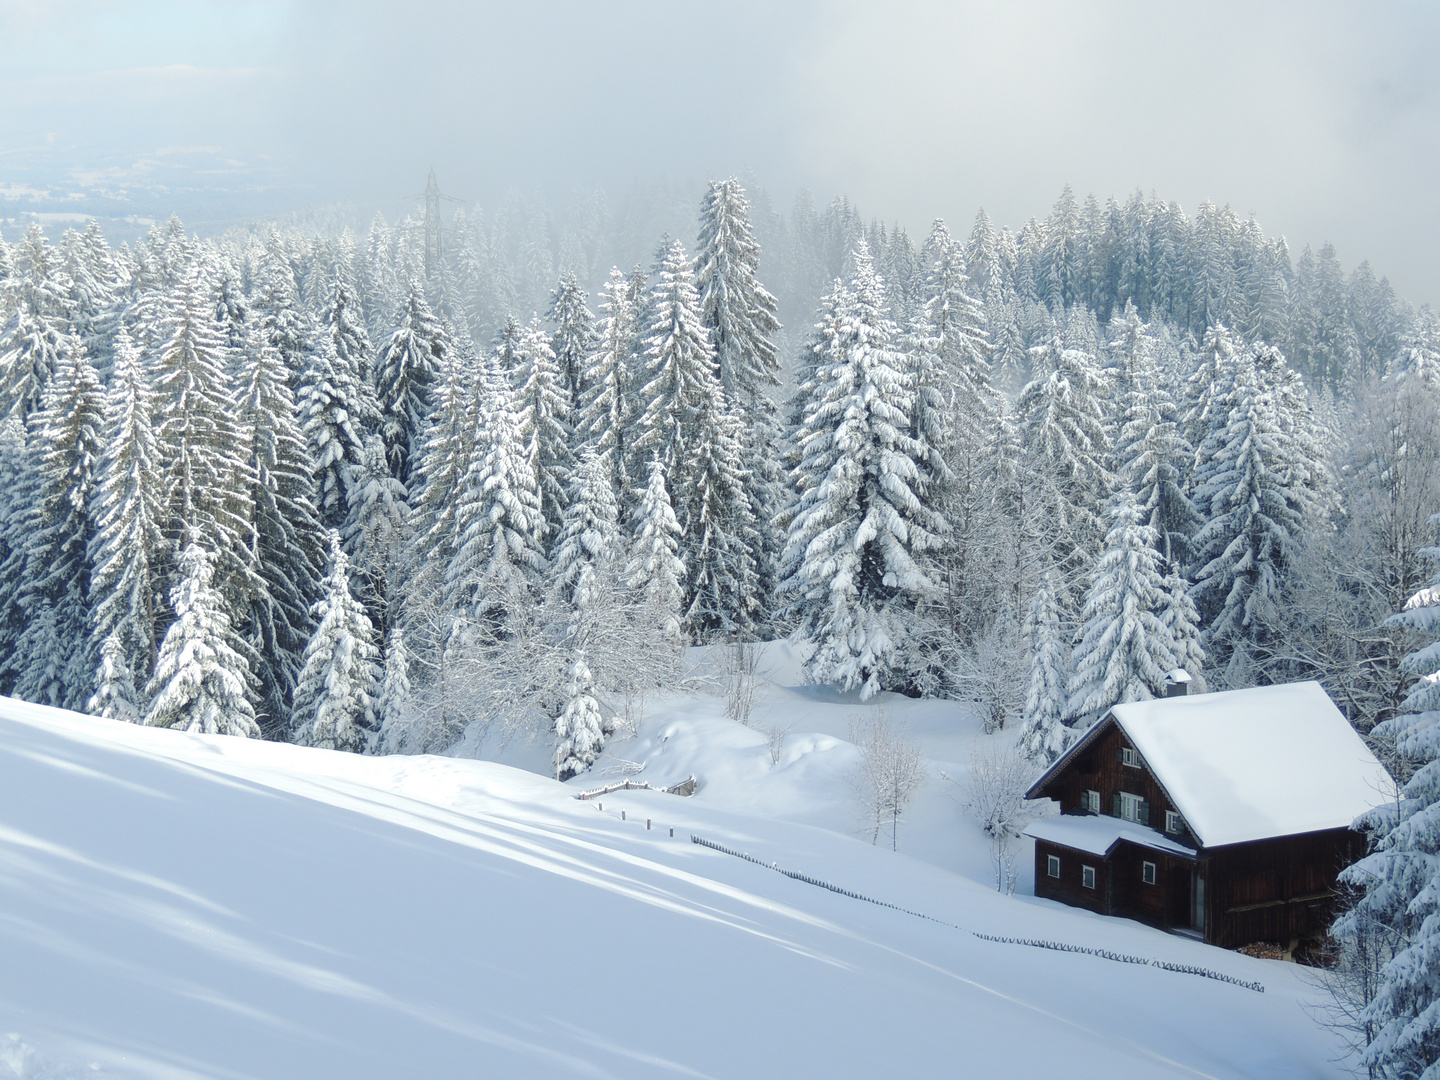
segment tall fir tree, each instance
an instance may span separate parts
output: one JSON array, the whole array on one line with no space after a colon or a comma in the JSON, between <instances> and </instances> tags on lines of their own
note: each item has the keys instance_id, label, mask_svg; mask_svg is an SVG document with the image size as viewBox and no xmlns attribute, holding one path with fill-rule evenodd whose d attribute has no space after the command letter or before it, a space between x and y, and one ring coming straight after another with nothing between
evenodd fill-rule
<instances>
[{"instance_id":1,"label":"tall fir tree","mask_svg":"<svg viewBox=\"0 0 1440 1080\"><path fill-rule=\"evenodd\" d=\"M144 721L147 725L198 733L259 737L261 732L249 699L250 671L245 657L229 645L233 635L225 602L214 586L213 559L199 544L189 543L182 552L179 562L179 581L171 591L170 601L175 617L162 642L155 670L147 687L151 702Z\"/></svg>"},{"instance_id":2,"label":"tall fir tree","mask_svg":"<svg viewBox=\"0 0 1440 1080\"><path fill-rule=\"evenodd\" d=\"M625 571L625 585L635 602L644 630L655 632L678 653L683 640L681 619L684 594L685 567L679 556L680 526L675 516L667 489L664 464L656 457L650 464L648 481L633 519L630 558Z\"/></svg>"},{"instance_id":3,"label":"tall fir tree","mask_svg":"<svg viewBox=\"0 0 1440 1080\"><path fill-rule=\"evenodd\" d=\"M573 402L580 402L586 382L586 371L596 343L595 319L588 307L588 297L574 273L569 273L562 278L552 295L549 317L556 328L549 342L555 358L567 396Z\"/></svg>"},{"instance_id":4,"label":"tall fir tree","mask_svg":"<svg viewBox=\"0 0 1440 1080\"><path fill-rule=\"evenodd\" d=\"M803 456L791 479L799 501L791 519L781 567L783 589L804 632L817 643L808 667L814 678L859 688L867 700L901 670L906 624L916 602L936 589L923 566L924 555L941 543L947 523L927 501L922 465L930 449L910 433L914 391L907 359L893 347L898 331L885 312L883 283L876 276L867 246L862 241L854 253L856 275L841 306L840 324L829 355L817 365L813 390L804 405L802 427L795 437Z\"/></svg>"},{"instance_id":5,"label":"tall fir tree","mask_svg":"<svg viewBox=\"0 0 1440 1080\"><path fill-rule=\"evenodd\" d=\"M25 545L24 588L19 599L28 623L16 646L19 675L14 694L26 700L81 711L91 695L98 654L91 637L91 565L89 548L95 532L90 508L104 447L104 391L79 339L69 336L40 406L29 418L29 444L37 462L37 481Z\"/></svg>"},{"instance_id":6,"label":"tall fir tree","mask_svg":"<svg viewBox=\"0 0 1440 1080\"><path fill-rule=\"evenodd\" d=\"M425 425L432 406L432 388L443 370L452 345L449 333L440 319L433 314L418 283L412 283L395 329L378 357L376 374L378 402L381 414L381 433L385 442L392 475L407 485L423 454L421 443Z\"/></svg>"},{"instance_id":7,"label":"tall fir tree","mask_svg":"<svg viewBox=\"0 0 1440 1080\"><path fill-rule=\"evenodd\" d=\"M576 438L579 445L592 448L606 459L611 472L612 484L623 504L629 504L631 479L627 441L636 406L632 386L632 358L636 341L636 312L624 274L616 266L602 290L600 306L603 313L594 350L587 359L577 417Z\"/></svg>"},{"instance_id":8,"label":"tall fir tree","mask_svg":"<svg viewBox=\"0 0 1440 1080\"><path fill-rule=\"evenodd\" d=\"M570 450L574 424L573 400L544 329L537 317L520 332L516 345L515 396L519 427L529 466L536 477L543 515L551 532L558 528L566 501L565 489L574 464Z\"/></svg>"},{"instance_id":9,"label":"tall fir tree","mask_svg":"<svg viewBox=\"0 0 1440 1080\"><path fill-rule=\"evenodd\" d=\"M1141 510L1130 490L1122 488L1110 501L1107 509L1111 524L1101 556L1091 571L1079 640L1073 651L1066 721L1078 730L1087 729L1114 704L1151 699L1163 686L1166 673L1177 665L1176 649L1162 616L1169 604L1156 531L1142 522Z\"/></svg>"},{"instance_id":10,"label":"tall fir tree","mask_svg":"<svg viewBox=\"0 0 1440 1080\"><path fill-rule=\"evenodd\" d=\"M379 688L378 653L373 643L373 629L362 605L352 596L349 585L348 559L341 546L338 533L332 530L329 537L329 572L321 584L322 594L312 611L316 628L305 648L303 662L295 687L290 740L301 745L359 753L365 750L378 730L376 699Z\"/></svg>"},{"instance_id":11,"label":"tall fir tree","mask_svg":"<svg viewBox=\"0 0 1440 1080\"><path fill-rule=\"evenodd\" d=\"M90 549L92 642L99 647L112 640L121 651L108 665L118 671L120 663L143 686L153 669L159 642L157 627L163 612L155 609L166 560L162 524L164 492L160 470L161 449L154 427L156 400L137 350L122 327L116 339L114 372L105 407L104 446L91 507L95 530Z\"/></svg>"},{"instance_id":12,"label":"tall fir tree","mask_svg":"<svg viewBox=\"0 0 1440 1080\"><path fill-rule=\"evenodd\" d=\"M1071 740L1071 729L1064 724L1068 699L1068 661L1063 609L1066 592L1053 568L1047 568L1032 596L1023 627L1029 657L1030 675L1018 744L1024 755L1046 767L1063 755Z\"/></svg>"}]
</instances>

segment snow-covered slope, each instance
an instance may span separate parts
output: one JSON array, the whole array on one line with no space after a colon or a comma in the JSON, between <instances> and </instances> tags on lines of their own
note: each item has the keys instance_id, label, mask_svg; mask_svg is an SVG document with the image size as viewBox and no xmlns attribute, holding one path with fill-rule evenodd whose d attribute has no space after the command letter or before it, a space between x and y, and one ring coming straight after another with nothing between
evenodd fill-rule
<instances>
[{"instance_id":1,"label":"snow-covered slope","mask_svg":"<svg viewBox=\"0 0 1440 1080\"><path fill-rule=\"evenodd\" d=\"M647 764L647 779L703 770L706 784L693 799L636 791L580 802L573 793L607 778L592 774L566 786L504 764L444 758L368 758L223 737L197 737L127 726L0 700L0 1077L448 1078L596 1076L827 1077L1023 1075L1046 1069L1072 1076L1316 1077L1338 1075L1336 1043L1304 1011L1313 994L1292 966L1249 959L1127 923L993 891L983 843L935 781L895 854L849 836L842 781L855 753L834 731L859 707L813 689L775 690L758 712L797 721L779 765L771 766L762 734L715 718L716 700L676 704L613 754ZM1170 971L987 941L944 925L849 899L689 842L691 831L764 859L986 934L1044 937L1200 965L1266 984L1265 994ZM890 703L953 762L975 729L949 705Z\"/></svg>"}]
</instances>

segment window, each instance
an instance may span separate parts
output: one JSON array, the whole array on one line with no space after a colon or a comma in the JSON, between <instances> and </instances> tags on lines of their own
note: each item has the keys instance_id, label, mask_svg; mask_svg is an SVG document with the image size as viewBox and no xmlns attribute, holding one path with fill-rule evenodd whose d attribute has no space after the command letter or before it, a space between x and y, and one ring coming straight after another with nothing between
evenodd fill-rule
<instances>
[{"instance_id":1,"label":"window","mask_svg":"<svg viewBox=\"0 0 1440 1080\"><path fill-rule=\"evenodd\" d=\"M1184 832L1184 824L1183 819L1179 813L1166 810L1165 831L1172 834L1180 834Z\"/></svg>"},{"instance_id":2,"label":"window","mask_svg":"<svg viewBox=\"0 0 1440 1080\"><path fill-rule=\"evenodd\" d=\"M1061 873L1059 857L1054 855L1047 855L1047 876L1054 878L1059 878Z\"/></svg>"},{"instance_id":3,"label":"window","mask_svg":"<svg viewBox=\"0 0 1440 1080\"><path fill-rule=\"evenodd\" d=\"M1096 887L1096 872L1094 867L1086 866L1082 866L1082 884L1084 888L1093 889Z\"/></svg>"},{"instance_id":4,"label":"window","mask_svg":"<svg viewBox=\"0 0 1440 1080\"><path fill-rule=\"evenodd\" d=\"M1122 747L1120 751L1120 760L1122 765L1129 767L1140 768L1141 764L1140 756L1135 749L1128 747Z\"/></svg>"},{"instance_id":5,"label":"window","mask_svg":"<svg viewBox=\"0 0 1440 1080\"><path fill-rule=\"evenodd\" d=\"M1144 825L1149 825L1149 804L1143 797L1129 793L1121 792L1116 797L1118 812L1117 816L1129 821Z\"/></svg>"},{"instance_id":6,"label":"window","mask_svg":"<svg viewBox=\"0 0 1440 1080\"><path fill-rule=\"evenodd\" d=\"M1100 814L1100 795L1098 791L1092 790L1082 791L1081 808L1084 812Z\"/></svg>"},{"instance_id":7,"label":"window","mask_svg":"<svg viewBox=\"0 0 1440 1080\"><path fill-rule=\"evenodd\" d=\"M1157 867L1156 863L1148 861L1142 861L1142 882L1151 885L1155 884L1157 879Z\"/></svg>"}]
</instances>

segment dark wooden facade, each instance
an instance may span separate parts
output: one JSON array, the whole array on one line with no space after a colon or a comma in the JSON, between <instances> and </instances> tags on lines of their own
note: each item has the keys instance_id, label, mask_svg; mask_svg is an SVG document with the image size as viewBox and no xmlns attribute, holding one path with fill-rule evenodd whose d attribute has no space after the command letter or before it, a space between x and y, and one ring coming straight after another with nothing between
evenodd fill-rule
<instances>
[{"instance_id":1,"label":"dark wooden facade","mask_svg":"<svg viewBox=\"0 0 1440 1080\"><path fill-rule=\"evenodd\" d=\"M1286 946L1322 934L1333 915L1331 904L1338 872L1364 854L1364 837L1347 828L1265 839L1206 849L1182 823L1168 833L1166 813L1177 809L1143 759L1132 765L1122 763L1122 749L1133 749L1115 720L1109 717L1029 792L1031 798L1055 798L1063 815L1087 815L1083 794L1098 791L1101 815L1119 816L1118 793L1144 799L1149 819L1133 823L1154 830L1161 846L1153 847L1121 838L1102 856L1040 838L1035 841L1035 894L1109 915L1131 918L1163 928L1198 931L1207 942L1227 948L1264 940ZM1193 855L1163 850L1164 840L1184 845ZM1095 869L1095 888L1083 886L1083 867ZM1060 877L1049 877L1049 856L1060 858ZM1145 862L1155 863L1155 882L1144 881Z\"/></svg>"}]
</instances>

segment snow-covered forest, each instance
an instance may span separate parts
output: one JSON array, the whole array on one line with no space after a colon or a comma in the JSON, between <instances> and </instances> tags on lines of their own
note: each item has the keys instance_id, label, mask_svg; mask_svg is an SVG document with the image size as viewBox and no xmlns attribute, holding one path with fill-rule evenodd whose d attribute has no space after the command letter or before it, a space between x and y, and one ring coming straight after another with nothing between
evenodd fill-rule
<instances>
[{"instance_id":1,"label":"snow-covered forest","mask_svg":"<svg viewBox=\"0 0 1440 1080\"><path fill-rule=\"evenodd\" d=\"M881 690L973 701L993 729L1019 725L1022 749L1047 764L1112 705L1161 693L1167 671L1182 666L1209 690L1318 678L1414 796L1374 825L1379 851L1350 876L1369 892L1343 925L1352 941L1386 927L1386 959L1409 947L1424 876L1386 854L1423 849L1437 792L1432 731L1438 593L1427 588L1440 494L1440 326L1362 264L1346 274L1331 246L1298 255L1227 208L1061 196L1048 216L1012 233L980 214L966 236L937 221L920 243L837 200L820 212L803 196L785 216L732 179L708 185L691 240L654 235L637 265L637 224L584 200L563 213L513 202L491 215L461 209L438 232L419 215L360 228L267 225L198 240L173 219L133 248L111 248L95 224L51 242L38 226L0 250L0 692L149 726L270 738L357 752L476 754L489 737L547 739L561 780L588 770L615 731L634 732L648 699L683 679L684 646L792 637L807 647L809 677L870 696ZM1411 1022L1425 993L1396 976L1387 985L1387 1054L1426 1053Z\"/></svg>"},{"instance_id":2,"label":"snow-covered forest","mask_svg":"<svg viewBox=\"0 0 1440 1080\"><path fill-rule=\"evenodd\" d=\"M1225 208L1061 196L1049 215L1012 234L980 214L965 239L938 222L920 244L838 200L819 213L803 196L786 218L730 180L709 185L691 243L657 236L649 265L607 265L636 230L594 200L561 214L513 203L491 216L461 209L428 252L423 216L351 229L257 228L199 241L173 219L132 250L110 248L95 225L50 244L38 226L0 251L3 510L0 689L26 699L164 726L265 736L347 749L444 750L488 727L553 737L561 776L586 769L614 725L634 722L646 696L675 680L683 644L794 634L813 643L815 680L976 701L998 727L1023 721L1029 751L1048 760L1110 704L1157 692L1166 670L1183 665L1215 688L1318 677L1364 733L1397 714L1423 619L1389 621L1425 583L1437 484L1440 330L1362 264L1346 275L1331 247L1299 255Z\"/></svg>"}]
</instances>

